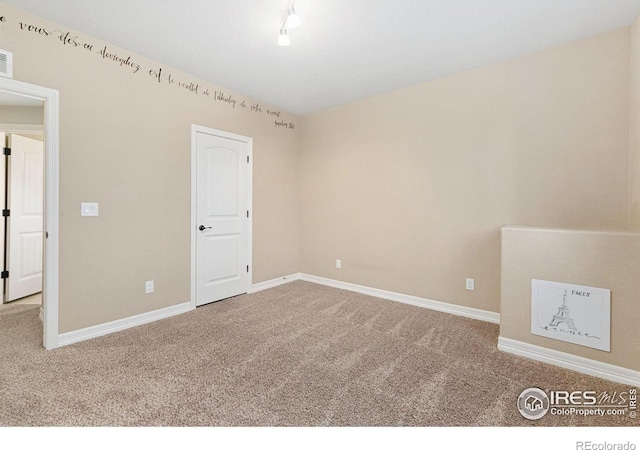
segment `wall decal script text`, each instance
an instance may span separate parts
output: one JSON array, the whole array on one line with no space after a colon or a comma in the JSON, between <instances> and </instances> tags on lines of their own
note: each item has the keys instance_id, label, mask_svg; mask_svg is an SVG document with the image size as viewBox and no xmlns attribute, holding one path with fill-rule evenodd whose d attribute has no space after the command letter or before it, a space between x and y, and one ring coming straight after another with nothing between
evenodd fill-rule
<instances>
[{"instance_id":1,"label":"wall decal script text","mask_svg":"<svg viewBox=\"0 0 640 450\"><path fill-rule=\"evenodd\" d=\"M283 119L284 113L278 110L270 109L265 109L259 104L248 104L245 99L238 98L231 94L218 89L213 90L197 82L190 80L179 79L163 67L144 68L142 62L138 60L136 56L125 54L110 48L106 45L102 44L98 46L91 42L86 41L83 37L66 30L51 29L35 24L18 21L19 31L43 38L48 38L48 42L54 40L64 47L71 49L76 49L100 58L104 62L117 65L124 70L130 71L131 74L145 74L159 85L178 88L189 94L204 97L235 110L245 110L249 113L259 114L273 120L273 124L277 129L295 130L295 123ZM0 24L8 23L8 16L0 16Z\"/></svg>"}]
</instances>

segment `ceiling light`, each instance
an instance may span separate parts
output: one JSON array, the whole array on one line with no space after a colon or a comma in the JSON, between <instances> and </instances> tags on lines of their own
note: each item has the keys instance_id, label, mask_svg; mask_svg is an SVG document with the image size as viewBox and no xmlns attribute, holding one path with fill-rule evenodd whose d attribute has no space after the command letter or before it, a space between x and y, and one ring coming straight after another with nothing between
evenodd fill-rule
<instances>
[{"instance_id":1,"label":"ceiling light","mask_svg":"<svg viewBox=\"0 0 640 450\"><path fill-rule=\"evenodd\" d=\"M283 27L280 31L279 39L278 40L278 44L281 46L286 46L290 45L290 40L287 29Z\"/></svg>"},{"instance_id":2,"label":"ceiling light","mask_svg":"<svg viewBox=\"0 0 640 450\"><path fill-rule=\"evenodd\" d=\"M300 26L300 20L299 16L295 13L295 0L293 0L283 16L278 42L280 46L290 46L290 38L288 33L288 29Z\"/></svg>"},{"instance_id":3,"label":"ceiling light","mask_svg":"<svg viewBox=\"0 0 640 450\"><path fill-rule=\"evenodd\" d=\"M287 11L287 15L286 24L288 28L294 28L300 26L300 19L298 15L296 14L294 5L292 5L290 9Z\"/></svg>"}]
</instances>

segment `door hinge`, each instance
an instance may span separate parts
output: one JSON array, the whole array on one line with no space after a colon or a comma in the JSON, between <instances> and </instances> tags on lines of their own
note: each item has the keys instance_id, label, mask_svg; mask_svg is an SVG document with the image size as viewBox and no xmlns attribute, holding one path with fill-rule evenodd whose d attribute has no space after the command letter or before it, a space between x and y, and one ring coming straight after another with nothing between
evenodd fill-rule
<instances>
[{"instance_id":1,"label":"door hinge","mask_svg":"<svg viewBox=\"0 0 640 450\"><path fill-rule=\"evenodd\" d=\"M9 271L2 271L0 274L0 279L5 279L9 277Z\"/></svg>"},{"instance_id":2,"label":"door hinge","mask_svg":"<svg viewBox=\"0 0 640 450\"><path fill-rule=\"evenodd\" d=\"M250 159L249 155L248 157L247 155L247 163L249 163Z\"/></svg>"},{"instance_id":3,"label":"door hinge","mask_svg":"<svg viewBox=\"0 0 640 450\"><path fill-rule=\"evenodd\" d=\"M246 266L247 272L249 272L249 265Z\"/></svg>"},{"instance_id":4,"label":"door hinge","mask_svg":"<svg viewBox=\"0 0 640 450\"><path fill-rule=\"evenodd\" d=\"M249 210L248 209L246 214L248 219L249 217Z\"/></svg>"},{"instance_id":5,"label":"door hinge","mask_svg":"<svg viewBox=\"0 0 640 450\"><path fill-rule=\"evenodd\" d=\"M8 209L3 209L2 212L2 216L5 217L9 217L10 215L10 210Z\"/></svg>"},{"instance_id":6,"label":"door hinge","mask_svg":"<svg viewBox=\"0 0 640 450\"><path fill-rule=\"evenodd\" d=\"M11 154L11 148L7 147L4 147L3 150L3 154L7 156L10 156Z\"/></svg>"}]
</instances>

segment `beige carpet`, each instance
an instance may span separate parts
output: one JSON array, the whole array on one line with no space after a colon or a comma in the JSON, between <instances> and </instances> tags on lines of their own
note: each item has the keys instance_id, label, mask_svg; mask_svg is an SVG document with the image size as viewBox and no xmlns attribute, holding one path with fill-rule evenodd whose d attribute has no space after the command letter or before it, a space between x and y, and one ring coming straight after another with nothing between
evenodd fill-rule
<instances>
[{"instance_id":1,"label":"beige carpet","mask_svg":"<svg viewBox=\"0 0 640 450\"><path fill-rule=\"evenodd\" d=\"M535 422L522 418L516 408L517 397L524 388L624 391L630 388L503 353L495 349L499 326L308 283L294 282L280 287L211 304L179 316L50 351L42 350L37 306L10 305L0 308L0 426L357 426L599 426L638 425L637 420L615 417L603 418L561 417L549 415Z\"/></svg>"}]
</instances>

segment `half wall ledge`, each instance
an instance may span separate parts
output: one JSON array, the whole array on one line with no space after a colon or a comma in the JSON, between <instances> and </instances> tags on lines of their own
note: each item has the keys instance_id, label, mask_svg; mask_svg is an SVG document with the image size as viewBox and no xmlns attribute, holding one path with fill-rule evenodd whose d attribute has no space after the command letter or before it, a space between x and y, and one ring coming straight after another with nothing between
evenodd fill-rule
<instances>
[{"instance_id":1,"label":"half wall ledge","mask_svg":"<svg viewBox=\"0 0 640 450\"><path fill-rule=\"evenodd\" d=\"M499 349L540 360L546 353L554 357L546 358L546 362L615 381L640 386L640 271L640 232L542 228L523 226L504 226L501 231L501 266L500 341L510 345L499 345ZM595 292L609 291L609 301L604 301L598 296L576 289L562 289L562 285L592 287ZM609 339L609 350L596 349L589 345L588 339ZM531 286L541 284L549 284L552 295L544 294ZM538 327L557 332L564 340L553 338L553 332L539 334ZM589 336L581 341L579 337L570 343L564 335ZM536 352L515 352L514 348L536 349ZM589 327L606 332L607 336L598 336ZM553 299L553 288L558 291L557 300Z\"/></svg>"}]
</instances>

